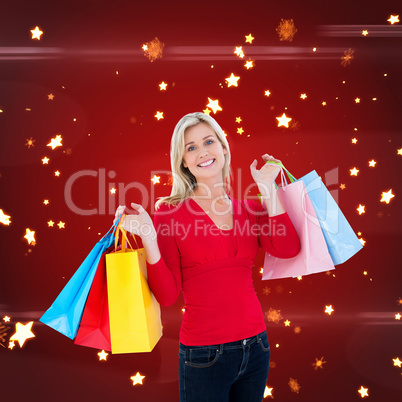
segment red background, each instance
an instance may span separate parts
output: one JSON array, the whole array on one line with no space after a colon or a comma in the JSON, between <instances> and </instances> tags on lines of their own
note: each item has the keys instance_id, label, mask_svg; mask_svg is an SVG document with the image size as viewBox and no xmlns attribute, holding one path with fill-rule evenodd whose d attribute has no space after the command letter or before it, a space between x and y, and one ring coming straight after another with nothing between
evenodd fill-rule
<instances>
[{"instance_id":1,"label":"red background","mask_svg":"<svg viewBox=\"0 0 402 402\"><path fill-rule=\"evenodd\" d=\"M17 1L1 6L0 53L0 208L12 218L9 226L1 225L0 317L10 316L6 337L0 349L0 398L71 401L98 400L178 401L178 334L183 304L181 297L174 306L162 309L164 336L151 354L109 355L107 361L98 361L97 350L74 345L71 341L38 321L99 238L111 225L114 208L120 203L141 202L151 214L153 202L142 199L139 190L128 190L124 199L109 195L109 188L137 182L156 197L171 194L168 181L170 140L175 124L186 113L205 110L209 98L218 100L223 110L213 115L225 131L231 148L234 177L233 196L243 199L252 181L249 164L266 152L280 159L297 178L314 169L325 179L325 173L338 168L339 180L329 185L347 219L366 242L362 251L334 271L335 276L323 274L297 279L261 281L262 249L255 262L255 285L265 312L270 308L281 310L283 321L266 323L274 364L267 379L276 401L353 401L361 398L357 391L362 385L369 389L369 401L395 401L401 393L401 369L393 365L392 358L402 358L400 321L395 320L395 314L402 311L400 263L401 221L400 196L401 132L401 26L387 23L388 16L402 12L393 2L339 1L331 3L312 1L153 2L93 1ZM117 173L102 185L93 176L78 180L73 188L73 200L81 209L100 208L99 191L106 200L106 212L84 217L73 212L65 203L64 188L69 176L84 169ZM23 347L7 348L16 323L34 321L32 330L37 337L27 340ZM150 63L141 46L156 37L164 44L163 57ZM282 19L293 19L297 30L293 41L280 41L276 29ZM293 119L291 128L278 127L276 118L284 112ZM23 237L27 227L36 232L36 246L29 246ZM354 50L354 57L349 66L341 66L341 57L349 48ZM52 151L47 145L59 133L64 145ZM391 189L395 196L388 205L380 201L381 193ZM30 32L37 24L44 33L40 41L32 40ZM228 87L225 79L233 73L240 78L238 87ZM130 377L139 371L145 378L142 385L133 386ZM298 379L300 393L292 392L288 385L289 378ZM48 228L47 221L66 222L66 229ZM162 171L160 184L152 185L152 171ZM236 46L243 46L245 59L238 58L233 52ZM324 356L324 369L314 370L312 364ZM331 316L323 313L325 305L333 304L335 311ZM343 27L344 35L327 36L334 33L334 25ZM366 205L366 213L360 216L356 210L359 204ZM245 44L245 36L251 33L255 39L252 44ZM243 66L249 58L256 66L248 70ZM349 176L353 166L360 170L358 177ZM25 145L31 136L35 140L33 148ZM158 88L162 81L168 84L166 92ZM154 116L160 110L165 118L158 121ZM367 164L370 159L378 161L374 169ZM44 156L51 158L48 166L41 163ZM366 38L360 34L364 28L370 32ZM282 323L287 318L292 322L289 328Z\"/></svg>"}]
</instances>

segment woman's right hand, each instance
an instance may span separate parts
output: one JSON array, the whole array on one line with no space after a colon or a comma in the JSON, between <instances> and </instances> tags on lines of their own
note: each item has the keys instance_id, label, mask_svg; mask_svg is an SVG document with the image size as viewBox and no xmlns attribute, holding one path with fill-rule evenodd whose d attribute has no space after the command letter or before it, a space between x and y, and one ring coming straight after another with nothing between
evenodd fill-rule
<instances>
[{"instance_id":1,"label":"woman's right hand","mask_svg":"<svg viewBox=\"0 0 402 402\"><path fill-rule=\"evenodd\" d=\"M148 238L152 239L156 239L156 232L151 218L142 206L141 204L131 203L131 206L134 210L134 214L125 215L121 224L122 228L128 232L136 235L140 236L143 241ZM115 216L114 223L118 220L120 215L125 213L125 206L119 206L116 211Z\"/></svg>"}]
</instances>

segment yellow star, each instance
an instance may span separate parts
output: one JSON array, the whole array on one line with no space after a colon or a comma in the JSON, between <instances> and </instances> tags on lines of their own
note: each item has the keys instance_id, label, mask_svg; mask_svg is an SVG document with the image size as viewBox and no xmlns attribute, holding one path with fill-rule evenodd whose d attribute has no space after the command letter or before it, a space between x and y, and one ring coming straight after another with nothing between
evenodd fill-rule
<instances>
[{"instance_id":1,"label":"yellow star","mask_svg":"<svg viewBox=\"0 0 402 402\"><path fill-rule=\"evenodd\" d=\"M54 222L51 220L47 222L48 226L49 227L53 227L54 226Z\"/></svg>"},{"instance_id":2,"label":"yellow star","mask_svg":"<svg viewBox=\"0 0 402 402\"><path fill-rule=\"evenodd\" d=\"M65 228L65 223L61 221L56 225L60 228L59 229Z\"/></svg>"},{"instance_id":3,"label":"yellow star","mask_svg":"<svg viewBox=\"0 0 402 402\"><path fill-rule=\"evenodd\" d=\"M304 100L305 99L307 98L307 94L305 93L304 93L300 95L300 98Z\"/></svg>"},{"instance_id":4,"label":"yellow star","mask_svg":"<svg viewBox=\"0 0 402 402\"><path fill-rule=\"evenodd\" d=\"M142 384L143 378L144 378L146 377L139 374L141 373L137 372L138 373L134 376L130 377L131 380L133 380L133 385L140 384Z\"/></svg>"},{"instance_id":5,"label":"yellow star","mask_svg":"<svg viewBox=\"0 0 402 402\"><path fill-rule=\"evenodd\" d=\"M246 43L248 43L252 44L252 41L256 38L252 37L251 32L249 35L245 36L246 40Z\"/></svg>"},{"instance_id":6,"label":"yellow star","mask_svg":"<svg viewBox=\"0 0 402 402\"><path fill-rule=\"evenodd\" d=\"M35 237L35 231L31 231L28 227L26 230L26 233L24 237L27 241L29 245L35 245L36 242Z\"/></svg>"},{"instance_id":7,"label":"yellow star","mask_svg":"<svg viewBox=\"0 0 402 402\"><path fill-rule=\"evenodd\" d=\"M48 164L48 163L50 159L48 157L44 157L42 160L43 165L44 164Z\"/></svg>"},{"instance_id":8,"label":"yellow star","mask_svg":"<svg viewBox=\"0 0 402 402\"><path fill-rule=\"evenodd\" d=\"M160 176L157 176L155 174L151 180L155 186L156 183L160 183Z\"/></svg>"},{"instance_id":9,"label":"yellow star","mask_svg":"<svg viewBox=\"0 0 402 402\"><path fill-rule=\"evenodd\" d=\"M354 144L356 144L358 140L356 139L358 138L354 138L350 141Z\"/></svg>"},{"instance_id":10,"label":"yellow star","mask_svg":"<svg viewBox=\"0 0 402 402\"><path fill-rule=\"evenodd\" d=\"M276 118L278 121L278 127L282 126L287 127L289 127L289 122L293 119L291 118L286 117L285 113L282 113L284 114L280 117L276 117Z\"/></svg>"},{"instance_id":11,"label":"yellow star","mask_svg":"<svg viewBox=\"0 0 402 402\"><path fill-rule=\"evenodd\" d=\"M237 133L241 135L244 131L242 128L243 127L241 127L237 129Z\"/></svg>"},{"instance_id":12,"label":"yellow star","mask_svg":"<svg viewBox=\"0 0 402 402\"><path fill-rule=\"evenodd\" d=\"M365 213L365 206L360 204L359 203L359 208L358 206L357 210L359 213L360 216L362 214Z\"/></svg>"},{"instance_id":13,"label":"yellow star","mask_svg":"<svg viewBox=\"0 0 402 402\"><path fill-rule=\"evenodd\" d=\"M396 320L400 320L401 319L401 315L402 314L399 313L395 314L395 318Z\"/></svg>"},{"instance_id":14,"label":"yellow star","mask_svg":"<svg viewBox=\"0 0 402 402\"><path fill-rule=\"evenodd\" d=\"M326 106L327 102L326 104L326 101L323 101L322 104L324 106Z\"/></svg>"},{"instance_id":15,"label":"yellow star","mask_svg":"<svg viewBox=\"0 0 402 402\"><path fill-rule=\"evenodd\" d=\"M58 177L59 177L61 173L59 171L55 171L55 176Z\"/></svg>"},{"instance_id":16,"label":"yellow star","mask_svg":"<svg viewBox=\"0 0 402 402\"><path fill-rule=\"evenodd\" d=\"M399 22L399 15L390 15L390 18L386 21L390 22L391 26L392 25Z\"/></svg>"},{"instance_id":17,"label":"yellow star","mask_svg":"<svg viewBox=\"0 0 402 402\"><path fill-rule=\"evenodd\" d=\"M10 341L9 344L8 348L11 349L13 349L15 345L14 341Z\"/></svg>"},{"instance_id":18,"label":"yellow star","mask_svg":"<svg viewBox=\"0 0 402 402\"><path fill-rule=\"evenodd\" d=\"M9 224L10 226L11 221L11 219L10 221L11 216L5 214L1 208L0 210L0 223L1 223L8 226Z\"/></svg>"},{"instance_id":19,"label":"yellow star","mask_svg":"<svg viewBox=\"0 0 402 402\"><path fill-rule=\"evenodd\" d=\"M143 50L146 51L148 50L148 47L145 43L142 47Z\"/></svg>"},{"instance_id":20,"label":"yellow star","mask_svg":"<svg viewBox=\"0 0 402 402\"><path fill-rule=\"evenodd\" d=\"M272 394L273 388L268 388L270 387L266 386L264 392L263 398L266 398L268 396L272 396Z\"/></svg>"},{"instance_id":21,"label":"yellow star","mask_svg":"<svg viewBox=\"0 0 402 402\"><path fill-rule=\"evenodd\" d=\"M36 26L35 29L31 30L30 31L32 35L32 38L30 39L35 39L39 40L41 39L40 37L43 33L44 32L40 30L38 26Z\"/></svg>"},{"instance_id":22,"label":"yellow star","mask_svg":"<svg viewBox=\"0 0 402 402\"><path fill-rule=\"evenodd\" d=\"M363 36L367 36L368 34L368 30L363 30L362 33Z\"/></svg>"},{"instance_id":23,"label":"yellow star","mask_svg":"<svg viewBox=\"0 0 402 402\"><path fill-rule=\"evenodd\" d=\"M49 200L45 199L43 202L44 205L48 205L49 204Z\"/></svg>"},{"instance_id":24,"label":"yellow star","mask_svg":"<svg viewBox=\"0 0 402 402\"><path fill-rule=\"evenodd\" d=\"M222 109L219 105L219 100L212 100L212 99L208 97L209 104L208 102L207 106L214 112L215 115L217 111L222 111Z\"/></svg>"},{"instance_id":25,"label":"yellow star","mask_svg":"<svg viewBox=\"0 0 402 402\"><path fill-rule=\"evenodd\" d=\"M116 192L116 188L111 188L110 191L111 194L115 194Z\"/></svg>"},{"instance_id":26,"label":"yellow star","mask_svg":"<svg viewBox=\"0 0 402 402\"><path fill-rule=\"evenodd\" d=\"M161 90L166 90L167 84L163 82L160 84L159 83L160 89Z\"/></svg>"},{"instance_id":27,"label":"yellow star","mask_svg":"<svg viewBox=\"0 0 402 402\"><path fill-rule=\"evenodd\" d=\"M397 154L400 155L402 155L402 148L401 148L397 150Z\"/></svg>"},{"instance_id":28,"label":"yellow star","mask_svg":"<svg viewBox=\"0 0 402 402\"><path fill-rule=\"evenodd\" d=\"M360 103L360 98L355 98L355 103Z\"/></svg>"},{"instance_id":29,"label":"yellow star","mask_svg":"<svg viewBox=\"0 0 402 402\"><path fill-rule=\"evenodd\" d=\"M240 123L242 121L241 117L236 117L236 123Z\"/></svg>"},{"instance_id":30,"label":"yellow star","mask_svg":"<svg viewBox=\"0 0 402 402\"><path fill-rule=\"evenodd\" d=\"M20 323L16 323L16 333L12 336L10 337L10 341L18 341L21 348L27 339L35 337L35 335L31 332L32 324L33 326L33 321L32 321L24 325Z\"/></svg>"},{"instance_id":31,"label":"yellow star","mask_svg":"<svg viewBox=\"0 0 402 402\"><path fill-rule=\"evenodd\" d=\"M245 67L248 69L252 68L254 67L253 62L252 60L248 60L244 66Z\"/></svg>"},{"instance_id":32,"label":"yellow star","mask_svg":"<svg viewBox=\"0 0 402 402\"><path fill-rule=\"evenodd\" d=\"M291 323L289 320L285 320L287 321L284 321L285 326L290 326L290 322Z\"/></svg>"},{"instance_id":33,"label":"yellow star","mask_svg":"<svg viewBox=\"0 0 402 402\"><path fill-rule=\"evenodd\" d=\"M331 315L334 310L332 307L332 305L328 305L330 306L325 306L325 313L329 315Z\"/></svg>"},{"instance_id":34,"label":"yellow star","mask_svg":"<svg viewBox=\"0 0 402 402\"><path fill-rule=\"evenodd\" d=\"M10 317L6 316L4 318L3 316L3 321L6 322L10 322Z\"/></svg>"},{"instance_id":35,"label":"yellow star","mask_svg":"<svg viewBox=\"0 0 402 402\"><path fill-rule=\"evenodd\" d=\"M231 76L224 79L227 81L228 85L228 87L233 86L238 86L238 80L241 78L237 76L236 75L235 77L233 73L231 73Z\"/></svg>"},{"instance_id":36,"label":"yellow star","mask_svg":"<svg viewBox=\"0 0 402 402\"><path fill-rule=\"evenodd\" d=\"M350 175L353 176L357 176L357 175L359 171L358 169L354 167L353 169L350 169Z\"/></svg>"},{"instance_id":37,"label":"yellow star","mask_svg":"<svg viewBox=\"0 0 402 402\"><path fill-rule=\"evenodd\" d=\"M398 357L394 359L392 359L393 361L394 366L399 367L401 367L402 363L402 362Z\"/></svg>"},{"instance_id":38,"label":"yellow star","mask_svg":"<svg viewBox=\"0 0 402 402\"><path fill-rule=\"evenodd\" d=\"M46 145L52 147L52 150L59 146L62 146L62 142L61 144L62 139L61 135L58 135L54 138L52 138L50 143Z\"/></svg>"},{"instance_id":39,"label":"yellow star","mask_svg":"<svg viewBox=\"0 0 402 402\"><path fill-rule=\"evenodd\" d=\"M106 361L106 359L108 355L108 353L106 353L103 349L102 351L98 353L99 359L99 361L104 360Z\"/></svg>"},{"instance_id":40,"label":"yellow star","mask_svg":"<svg viewBox=\"0 0 402 402\"><path fill-rule=\"evenodd\" d=\"M240 47L236 47L234 53L238 56L242 58L244 57L244 55L243 50L241 45Z\"/></svg>"},{"instance_id":41,"label":"yellow star","mask_svg":"<svg viewBox=\"0 0 402 402\"><path fill-rule=\"evenodd\" d=\"M381 197L382 195L380 202L386 202L388 205L390 201L396 195L392 194L392 189L391 189L387 192L382 192Z\"/></svg>"},{"instance_id":42,"label":"yellow star","mask_svg":"<svg viewBox=\"0 0 402 402\"><path fill-rule=\"evenodd\" d=\"M157 111L155 116L153 117L157 118L158 122L159 120L164 118L163 113L164 112L161 112Z\"/></svg>"},{"instance_id":43,"label":"yellow star","mask_svg":"<svg viewBox=\"0 0 402 402\"><path fill-rule=\"evenodd\" d=\"M363 398L367 396L367 397L369 396L368 393L368 388L364 388L362 385L361 388L356 392L360 393L361 398Z\"/></svg>"},{"instance_id":44,"label":"yellow star","mask_svg":"<svg viewBox=\"0 0 402 402\"><path fill-rule=\"evenodd\" d=\"M369 161L369 167L375 167L375 166L377 162L373 159L374 160Z\"/></svg>"},{"instance_id":45,"label":"yellow star","mask_svg":"<svg viewBox=\"0 0 402 402\"><path fill-rule=\"evenodd\" d=\"M265 90L264 93L265 96L269 97L271 94L272 93L268 90Z\"/></svg>"},{"instance_id":46,"label":"yellow star","mask_svg":"<svg viewBox=\"0 0 402 402\"><path fill-rule=\"evenodd\" d=\"M362 246L365 246L366 241L362 238L359 238L360 243L361 241Z\"/></svg>"},{"instance_id":47,"label":"yellow star","mask_svg":"<svg viewBox=\"0 0 402 402\"><path fill-rule=\"evenodd\" d=\"M53 100L54 99L54 95L51 93L49 94L48 95L48 100Z\"/></svg>"}]
</instances>

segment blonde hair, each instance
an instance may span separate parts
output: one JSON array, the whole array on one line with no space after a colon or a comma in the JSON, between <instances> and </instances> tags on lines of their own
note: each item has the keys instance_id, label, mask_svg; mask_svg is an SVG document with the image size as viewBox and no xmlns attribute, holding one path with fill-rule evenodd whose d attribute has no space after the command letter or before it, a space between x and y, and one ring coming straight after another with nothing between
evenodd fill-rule
<instances>
[{"instance_id":1,"label":"blonde hair","mask_svg":"<svg viewBox=\"0 0 402 402\"><path fill-rule=\"evenodd\" d=\"M160 197L155 204L156 210L162 204L170 205L174 206L188 198L197 186L197 182L195 177L189 170L183 166L183 157L185 148L184 137L185 131L189 128L197 125L201 123L206 123L215 133L226 152L224 156L225 160L222 172L222 181L226 194L230 188L230 178L232 174L230 163L231 159L229 145L224 134L222 129L213 117L200 112L196 112L185 115L177 124L173 132L170 149L171 166L173 183L170 196Z\"/></svg>"}]
</instances>

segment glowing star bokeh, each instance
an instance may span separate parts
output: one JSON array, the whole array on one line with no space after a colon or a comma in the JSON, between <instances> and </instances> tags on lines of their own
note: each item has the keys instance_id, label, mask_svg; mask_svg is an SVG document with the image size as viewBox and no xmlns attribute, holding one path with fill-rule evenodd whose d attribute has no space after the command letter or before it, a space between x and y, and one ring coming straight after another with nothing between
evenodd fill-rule
<instances>
[{"instance_id":1,"label":"glowing star bokeh","mask_svg":"<svg viewBox=\"0 0 402 402\"><path fill-rule=\"evenodd\" d=\"M155 175L151 178L151 180L155 186L156 183L160 183L160 176Z\"/></svg>"},{"instance_id":2,"label":"glowing star bokeh","mask_svg":"<svg viewBox=\"0 0 402 402\"><path fill-rule=\"evenodd\" d=\"M245 39L246 43L248 43L252 44L252 42L255 38L253 37L251 33L249 35L245 36L246 40Z\"/></svg>"},{"instance_id":3,"label":"glowing star bokeh","mask_svg":"<svg viewBox=\"0 0 402 402\"><path fill-rule=\"evenodd\" d=\"M102 351L98 353L99 359L99 361L104 360L105 362L108 355L108 353L103 350Z\"/></svg>"},{"instance_id":4,"label":"glowing star bokeh","mask_svg":"<svg viewBox=\"0 0 402 402\"><path fill-rule=\"evenodd\" d=\"M359 213L359 215L363 215L361 214L365 213L365 206L360 204L359 205L357 209L357 210Z\"/></svg>"},{"instance_id":5,"label":"glowing star bokeh","mask_svg":"<svg viewBox=\"0 0 402 402\"><path fill-rule=\"evenodd\" d=\"M235 123L241 123L242 120L241 117L236 117L235 121L237 122Z\"/></svg>"},{"instance_id":6,"label":"glowing star bokeh","mask_svg":"<svg viewBox=\"0 0 402 402\"><path fill-rule=\"evenodd\" d=\"M350 175L353 176L357 176L357 175L359 171L355 166L353 169L350 169Z\"/></svg>"},{"instance_id":7,"label":"glowing star bokeh","mask_svg":"<svg viewBox=\"0 0 402 402\"><path fill-rule=\"evenodd\" d=\"M48 164L50 160L48 157L44 157L42 160L42 164Z\"/></svg>"},{"instance_id":8,"label":"glowing star bokeh","mask_svg":"<svg viewBox=\"0 0 402 402\"><path fill-rule=\"evenodd\" d=\"M292 392L299 393L301 387L300 386L297 380L297 379L290 378L288 384Z\"/></svg>"},{"instance_id":9,"label":"glowing star bokeh","mask_svg":"<svg viewBox=\"0 0 402 402\"><path fill-rule=\"evenodd\" d=\"M46 145L52 148L53 151L56 147L62 146L62 136L60 135L58 135L54 138L52 138L49 144Z\"/></svg>"},{"instance_id":10,"label":"glowing star bokeh","mask_svg":"<svg viewBox=\"0 0 402 402\"><path fill-rule=\"evenodd\" d=\"M242 127L241 127L237 129L237 133L241 135L244 131Z\"/></svg>"},{"instance_id":11,"label":"glowing star bokeh","mask_svg":"<svg viewBox=\"0 0 402 402\"><path fill-rule=\"evenodd\" d=\"M369 34L368 30L363 30L362 33L363 36L367 36Z\"/></svg>"},{"instance_id":12,"label":"glowing star bokeh","mask_svg":"<svg viewBox=\"0 0 402 402\"><path fill-rule=\"evenodd\" d=\"M116 190L117 192L116 188L111 188L110 190L110 194L116 194Z\"/></svg>"},{"instance_id":13,"label":"glowing star bokeh","mask_svg":"<svg viewBox=\"0 0 402 402\"><path fill-rule=\"evenodd\" d=\"M8 316L4 316L3 319L4 322L10 322L10 317Z\"/></svg>"},{"instance_id":14,"label":"glowing star bokeh","mask_svg":"<svg viewBox=\"0 0 402 402\"><path fill-rule=\"evenodd\" d=\"M246 62L244 66L245 68L249 69L254 67L253 63L255 63L251 60L250 60L246 61Z\"/></svg>"},{"instance_id":15,"label":"glowing star bokeh","mask_svg":"<svg viewBox=\"0 0 402 402\"><path fill-rule=\"evenodd\" d=\"M267 386L266 385L264 392L263 398L265 398L269 396L273 396L272 394L273 388L271 388Z\"/></svg>"},{"instance_id":16,"label":"glowing star bokeh","mask_svg":"<svg viewBox=\"0 0 402 402\"><path fill-rule=\"evenodd\" d=\"M382 197L380 201L380 202L384 202L388 204L389 204L390 200L396 195L392 194L392 189L391 189L387 192L382 192L381 197Z\"/></svg>"},{"instance_id":17,"label":"glowing star bokeh","mask_svg":"<svg viewBox=\"0 0 402 402\"><path fill-rule=\"evenodd\" d=\"M36 140L35 140L31 137L28 139L26 139L26 143L25 144L28 148L28 149L34 146L34 144Z\"/></svg>"},{"instance_id":18,"label":"glowing star bokeh","mask_svg":"<svg viewBox=\"0 0 402 402\"><path fill-rule=\"evenodd\" d=\"M377 162L373 159L374 160L369 161L369 167L375 167L375 166Z\"/></svg>"},{"instance_id":19,"label":"glowing star bokeh","mask_svg":"<svg viewBox=\"0 0 402 402\"><path fill-rule=\"evenodd\" d=\"M357 138L354 138L351 140L352 144L356 144L358 140Z\"/></svg>"},{"instance_id":20,"label":"glowing star bokeh","mask_svg":"<svg viewBox=\"0 0 402 402\"><path fill-rule=\"evenodd\" d=\"M402 362L399 358L399 357L396 358L391 360L393 360L393 364L396 368L397 367L401 368L402 366Z\"/></svg>"},{"instance_id":21,"label":"glowing star bokeh","mask_svg":"<svg viewBox=\"0 0 402 402\"><path fill-rule=\"evenodd\" d=\"M31 34L32 34L32 38L30 39L35 39L40 40L43 33L37 25L33 30L30 30Z\"/></svg>"},{"instance_id":22,"label":"glowing star bokeh","mask_svg":"<svg viewBox=\"0 0 402 402\"><path fill-rule=\"evenodd\" d=\"M217 112L218 111L222 111L222 109L219 105L219 100L212 100L212 99L208 97L209 104L208 102L207 107L211 109L215 115Z\"/></svg>"},{"instance_id":23,"label":"glowing star bokeh","mask_svg":"<svg viewBox=\"0 0 402 402\"><path fill-rule=\"evenodd\" d=\"M137 384L142 384L140 385L144 384L142 382L145 377L146 376L142 376L138 371L137 374L134 376L130 377L130 378L133 382L133 386Z\"/></svg>"},{"instance_id":24,"label":"glowing star bokeh","mask_svg":"<svg viewBox=\"0 0 402 402\"><path fill-rule=\"evenodd\" d=\"M49 228L50 227L54 227L54 222L51 220L47 222Z\"/></svg>"},{"instance_id":25,"label":"glowing star bokeh","mask_svg":"<svg viewBox=\"0 0 402 402\"><path fill-rule=\"evenodd\" d=\"M368 392L368 388L364 388L362 385L361 387L357 392L360 394L361 398L367 397L369 396Z\"/></svg>"},{"instance_id":26,"label":"glowing star bokeh","mask_svg":"<svg viewBox=\"0 0 402 402\"><path fill-rule=\"evenodd\" d=\"M211 111L211 110L207 108L203 110L203 113L207 115L210 115Z\"/></svg>"},{"instance_id":27,"label":"glowing star bokeh","mask_svg":"<svg viewBox=\"0 0 402 402\"><path fill-rule=\"evenodd\" d=\"M65 227L65 222L60 221L57 225L59 228L60 229L64 229Z\"/></svg>"},{"instance_id":28,"label":"glowing star bokeh","mask_svg":"<svg viewBox=\"0 0 402 402\"><path fill-rule=\"evenodd\" d=\"M281 20L276 30L279 36L280 41L284 41L284 40L288 41L292 41L294 37L297 32L297 30L294 24L293 19L281 19Z\"/></svg>"},{"instance_id":29,"label":"glowing star bokeh","mask_svg":"<svg viewBox=\"0 0 402 402\"><path fill-rule=\"evenodd\" d=\"M163 113L164 112L161 112L157 111L155 116L154 116L159 122L159 120L164 118Z\"/></svg>"},{"instance_id":30,"label":"glowing star bokeh","mask_svg":"<svg viewBox=\"0 0 402 402\"><path fill-rule=\"evenodd\" d=\"M345 67L351 64L352 59L353 61L354 55L354 49L353 51L350 47L348 50L344 52L343 56L341 58L341 64L344 68Z\"/></svg>"},{"instance_id":31,"label":"glowing star bokeh","mask_svg":"<svg viewBox=\"0 0 402 402\"><path fill-rule=\"evenodd\" d=\"M156 36L154 39L144 45L143 45L142 49L144 50L144 56L145 56L152 62L156 60L157 59L162 58L164 45Z\"/></svg>"},{"instance_id":32,"label":"glowing star bokeh","mask_svg":"<svg viewBox=\"0 0 402 402\"><path fill-rule=\"evenodd\" d=\"M242 58L244 57L244 53L241 45L240 47L236 47L234 51L234 52L238 57Z\"/></svg>"},{"instance_id":33,"label":"glowing star bokeh","mask_svg":"<svg viewBox=\"0 0 402 402\"><path fill-rule=\"evenodd\" d=\"M264 93L265 96L269 97L271 94L270 90L265 90Z\"/></svg>"},{"instance_id":34,"label":"glowing star bokeh","mask_svg":"<svg viewBox=\"0 0 402 402\"><path fill-rule=\"evenodd\" d=\"M24 237L27 241L29 245L35 245L36 242L35 237L35 231L32 231L28 228L26 228L26 235L25 233Z\"/></svg>"},{"instance_id":35,"label":"glowing star bokeh","mask_svg":"<svg viewBox=\"0 0 402 402\"><path fill-rule=\"evenodd\" d=\"M271 308L265 314L269 322L279 323L283 318L280 310L276 310Z\"/></svg>"},{"instance_id":36,"label":"glowing star bokeh","mask_svg":"<svg viewBox=\"0 0 402 402\"><path fill-rule=\"evenodd\" d=\"M238 81L240 78L239 76L235 76L232 72L231 75L227 78L225 78L225 81L227 81L228 88L229 87L233 86L238 87Z\"/></svg>"},{"instance_id":37,"label":"glowing star bokeh","mask_svg":"<svg viewBox=\"0 0 402 402\"><path fill-rule=\"evenodd\" d=\"M29 339L35 337L31 330L33 323L33 321L30 322L24 325L18 322L16 324L16 330L15 334L10 337L10 341L18 341L18 342L21 348L22 347L27 339Z\"/></svg>"},{"instance_id":38,"label":"glowing star bokeh","mask_svg":"<svg viewBox=\"0 0 402 402\"><path fill-rule=\"evenodd\" d=\"M307 98L307 94L305 93L304 93L300 95L300 98L304 100Z\"/></svg>"},{"instance_id":39,"label":"glowing star bokeh","mask_svg":"<svg viewBox=\"0 0 402 402\"><path fill-rule=\"evenodd\" d=\"M2 209L0 209L0 223L7 226L10 225L11 221L11 216L4 213Z\"/></svg>"},{"instance_id":40,"label":"glowing star bokeh","mask_svg":"<svg viewBox=\"0 0 402 402\"><path fill-rule=\"evenodd\" d=\"M390 22L391 26L392 25L396 23L399 23L399 15L390 15L389 19L386 21Z\"/></svg>"},{"instance_id":41,"label":"glowing star bokeh","mask_svg":"<svg viewBox=\"0 0 402 402\"><path fill-rule=\"evenodd\" d=\"M283 115L280 117L276 117L276 118L278 121L278 127L279 127L283 126L287 128L289 127L289 123L292 119L293 118L288 118L284 112Z\"/></svg>"},{"instance_id":42,"label":"glowing star bokeh","mask_svg":"<svg viewBox=\"0 0 402 402\"><path fill-rule=\"evenodd\" d=\"M51 92L49 95L48 93L48 100L54 100L54 96Z\"/></svg>"},{"instance_id":43,"label":"glowing star bokeh","mask_svg":"<svg viewBox=\"0 0 402 402\"><path fill-rule=\"evenodd\" d=\"M325 312L326 314L331 315L334 310L332 306L333 305L328 305L330 306L325 306Z\"/></svg>"},{"instance_id":44,"label":"glowing star bokeh","mask_svg":"<svg viewBox=\"0 0 402 402\"><path fill-rule=\"evenodd\" d=\"M159 86L161 91L164 90L166 90L167 84L166 83L162 81L161 85L160 83Z\"/></svg>"}]
</instances>

